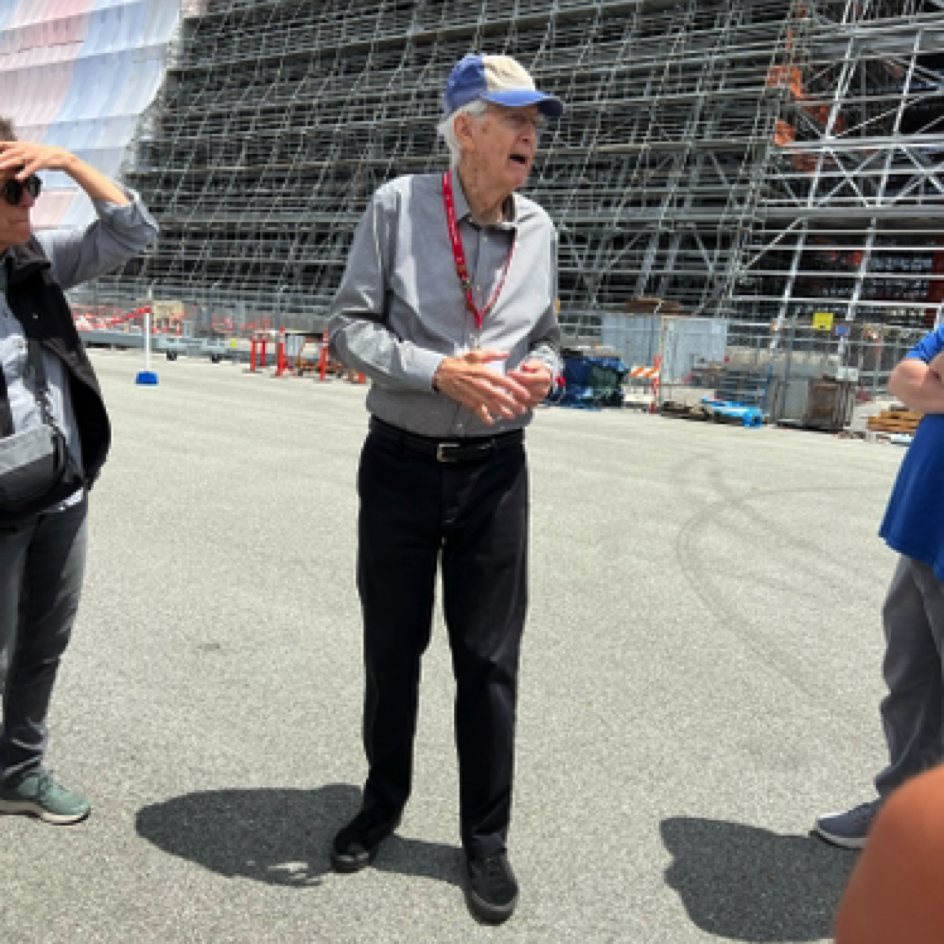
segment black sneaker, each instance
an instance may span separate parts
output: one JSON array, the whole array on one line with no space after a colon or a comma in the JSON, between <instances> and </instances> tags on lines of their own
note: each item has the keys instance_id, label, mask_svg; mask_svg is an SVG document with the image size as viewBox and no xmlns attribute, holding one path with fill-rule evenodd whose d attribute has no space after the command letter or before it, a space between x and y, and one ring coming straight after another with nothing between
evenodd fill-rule
<instances>
[{"instance_id":1,"label":"black sneaker","mask_svg":"<svg viewBox=\"0 0 944 944\"><path fill-rule=\"evenodd\" d=\"M376 812L361 810L348 825L341 829L334 838L330 854L332 865L336 871L346 873L356 872L368 866L373 860L379 850L380 844L394 832L398 826L401 818L399 814L391 818L380 818Z\"/></svg>"},{"instance_id":2,"label":"black sneaker","mask_svg":"<svg viewBox=\"0 0 944 944\"><path fill-rule=\"evenodd\" d=\"M500 852L481 859L467 858L468 883L466 894L468 905L473 914L482 920L491 923L500 923L510 918L516 907L518 896L518 885L505 852Z\"/></svg>"}]
</instances>

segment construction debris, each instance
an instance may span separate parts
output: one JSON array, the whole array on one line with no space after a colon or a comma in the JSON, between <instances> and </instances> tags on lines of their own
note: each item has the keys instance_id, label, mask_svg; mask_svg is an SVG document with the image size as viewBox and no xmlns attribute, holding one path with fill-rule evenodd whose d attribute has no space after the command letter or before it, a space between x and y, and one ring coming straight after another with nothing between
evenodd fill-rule
<instances>
[{"instance_id":1,"label":"construction debris","mask_svg":"<svg viewBox=\"0 0 944 944\"><path fill-rule=\"evenodd\" d=\"M764 424L763 414L755 407L733 401L713 400L705 398L695 405L674 401L666 401L661 408L662 414L666 416L699 421L706 421L755 428L760 427Z\"/></svg>"},{"instance_id":2,"label":"construction debris","mask_svg":"<svg viewBox=\"0 0 944 944\"><path fill-rule=\"evenodd\" d=\"M911 411L904 407L893 407L875 416L869 417L867 421L867 429L874 432L913 435L923 416L920 412Z\"/></svg>"}]
</instances>

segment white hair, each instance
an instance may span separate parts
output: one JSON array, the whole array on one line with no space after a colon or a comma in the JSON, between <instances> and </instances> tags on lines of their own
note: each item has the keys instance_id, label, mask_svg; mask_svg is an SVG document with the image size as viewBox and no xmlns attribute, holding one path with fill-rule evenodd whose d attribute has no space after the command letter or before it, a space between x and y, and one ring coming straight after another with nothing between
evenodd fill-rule
<instances>
[{"instance_id":1,"label":"white hair","mask_svg":"<svg viewBox=\"0 0 944 944\"><path fill-rule=\"evenodd\" d=\"M454 119L460 115L467 115L473 117L481 117L487 112L487 103L481 99L476 99L459 108L441 120L437 126L437 134L444 140L450 155L450 165L454 170L458 165L461 158L461 147L454 129Z\"/></svg>"}]
</instances>

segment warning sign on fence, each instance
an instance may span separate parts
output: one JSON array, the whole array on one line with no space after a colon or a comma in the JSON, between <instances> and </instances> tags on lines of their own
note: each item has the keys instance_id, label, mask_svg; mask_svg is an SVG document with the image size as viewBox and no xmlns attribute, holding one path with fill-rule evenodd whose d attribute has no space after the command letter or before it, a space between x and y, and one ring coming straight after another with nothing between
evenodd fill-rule
<instances>
[{"instance_id":1,"label":"warning sign on fence","mask_svg":"<svg viewBox=\"0 0 944 944\"><path fill-rule=\"evenodd\" d=\"M834 317L833 312L815 312L813 315L812 326L813 330L830 332L832 330Z\"/></svg>"},{"instance_id":2,"label":"warning sign on fence","mask_svg":"<svg viewBox=\"0 0 944 944\"><path fill-rule=\"evenodd\" d=\"M141 304L148 304L152 307L153 316L156 322L160 322L167 321L171 323L176 323L182 320L184 316L184 306L182 301L176 300L156 300L152 301L146 301Z\"/></svg>"}]
</instances>

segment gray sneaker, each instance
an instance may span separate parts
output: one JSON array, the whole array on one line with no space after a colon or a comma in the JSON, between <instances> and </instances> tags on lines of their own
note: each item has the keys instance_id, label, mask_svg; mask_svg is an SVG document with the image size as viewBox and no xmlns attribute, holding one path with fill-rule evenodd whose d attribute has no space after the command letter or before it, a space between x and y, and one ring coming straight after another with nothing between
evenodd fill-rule
<instances>
[{"instance_id":1,"label":"gray sneaker","mask_svg":"<svg viewBox=\"0 0 944 944\"><path fill-rule=\"evenodd\" d=\"M25 777L13 785L0 784L0 813L24 813L34 815L46 822L59 825L73 824L85 819L90 814L90 805L85 797L58 784L50 771L40 770Z\"/></svg>"},{"instance_id":2,"label":"gray sneaker","mask_svg":"<svg viewBox=\"0 0 944 944\"><path fill-rule=\"evenodd\" d=\"M828 842L840 847L850 849L862 849L866 844L869 831L882 805L882 799L877 799L844 812L822 816L817 819L814 828L816 833Z\"/></svg>"}]
</instances>

